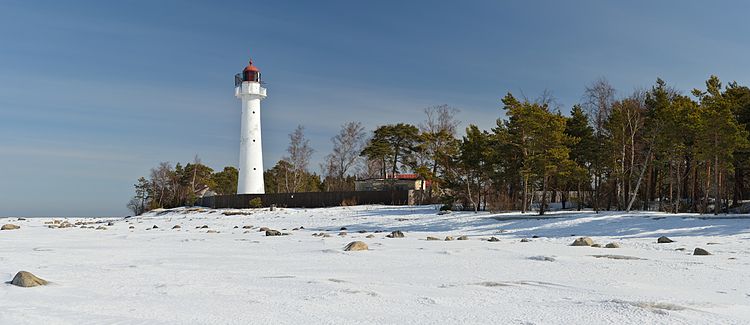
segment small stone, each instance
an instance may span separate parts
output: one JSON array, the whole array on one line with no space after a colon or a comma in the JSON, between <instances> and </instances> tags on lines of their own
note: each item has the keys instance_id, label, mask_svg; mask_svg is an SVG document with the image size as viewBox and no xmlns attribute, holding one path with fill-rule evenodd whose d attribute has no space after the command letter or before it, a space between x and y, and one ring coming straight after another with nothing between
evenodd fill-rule
<instances>
[{"instance_id":1,"label":"small stone","mask_svg":"<svg viewBox=\"0 0 750 325\"><path fill-rule=\"evenodd\" d=\"M240 227L238 226L234 226L233 229L237 229Z\"/></svg>"},{"instance_id":2,"label":"small stone","mask_svg":"<svg viewBox=\"0 0 750 325\"><path fill-rule=\"evenodd\" d=\"M245 225L241 228L246 229L250 229L254 226L249 225Z\"/></svg>"},{"instance_id":3,"label":"small stone","mask_svg":"<svg viewBox=\"0 0 750 325\"><path fill-rule=\"evenodd\" d=\"M13 224L6 224L1 227L0 226L0 230L12 230L19 229L20 227L20 226Z\"/></svg>"},{"instance_id":4,"label":"small stone","mask_svg":"<svg viewBox=\"0 0 750 325\"><path fill-rule=\"evenodd\" d=\"M114 222L111 222L111 221L107 223L107 226L114 226Z\"/></svg>"},{"instance_id":5,"label":"small stone","mask_svg":"<svg viewBox=\"0 0 750 325\"><path fill-rule=\"evenodd\" d=\"M266 236L280 236L282 235L280 231L276 230L268 229L270 230L266 230L265 233Z\"/></svg>"},{"instance_id":6,"label":"small stone","mask_svg":"<svg viewBox=\"0 0 750 325\"><path fill-rule=\"evenodd\" d=\"M171 228L174 229L179 229L182 227L179 225L175 225Z\"/></svg>"},{"instance_id":7,"label":"small stone","mask_svg":"<svg viewBox=\"0 0 750 325\"><path fill-rule=\"evenodd\" d=\"M525 243L529 242L531 241L527 238L523 238L519 241Z\"/></svg>"},{"instance_id":8,"label":"small stone","mask_svg":"<svg viewBox=\"0 0 750 325\"><path fill-rule=\"evenodd\" d=\"M270 228L265 227L261 227L259 230L259 232L264 232L270 230Z\"/></svg>"},{"instance_id":9,"label":"small stone","mask_svg":"<svg viewBox=\"0 0 750 325\"><path fill-rule=\"evenodd\" d=\"M391 234L386 235L386 237L391 238L403 238L405 237L403 233L399 230L397 230L390 233Z\"/></svg>"},{"instance_id":10,"label":"small stone","mask_svg":"<svg viewBox=\"0 0 750 325\"><path fill-rule=\"evenodd\" d=\"M431 236L428 236L427 235L426 240L431 241L436 241L440 240L439 238Z\"/></svg>"},{"instance_id":11,"label":"small stone","mask_svg":"<svg viewBox=\"0 0 750 325\"><path fill-rule=\"evenodd\" d=\"M713 255L704 249L700 248L695 248L693 254L694 255Z\"/></svg>"},{"instance_id":12,"label":"small stone","mask_svg":"<svg viewBox=\"0 0 750 325\"><path fill-rule=\"evenodd\" d=\"M128 229L132 229L136 228L132 225L128 227L130 228ZM84 227L86 226L82 226L82 228Z\"/></svg>"},{"instance_id":13,"label":"small stone","mask_svg":"<svg viewBox=\"0 0 750 325\"><path fill-rule=\"evenodd\" d=\"M359 230L358 233L365 233L368 231L364 230Z\"/></svg>"},{"instance_id":14,"label":"small stone","mask_svg":"<svg viewBox=\"0 0 750 325\"><path fill-rule=\"evenodd\" d=\"M493 236L489 238L488 241L491 242L499 242L499 239Z\"/></svg>"},{"instance_id":15,"label":"small stone","mask_svg":"<svg viewBox=\"0 0 750 325\"><path fill-rule=\"evenodd\" d=\"M347 228L345 227L341 227L340 230L343 231L347 230Z\"/></svg>"},{"instance_id":16,"label":"small stone","mask_svg":"<svg viewBox=\"0 0 750 325\"><path fill-rule=\"evenodd\" d=\"M367 235L366 238L373 238L376 236L372 234L369 235Z\"/></svg>"},{"instance_id":17,"label":"small stone","mask_svg":"<svg viewBox=\"0 0 750 325\"><path fill-rule=\"evenodd\" d=\"M613 243L609 243L604 246L606 248L620 248L620 245L617 243L611 242Z\"/></svg>"},{"instance_id":18,"label":"small stone","mask_svg":"<svg viewBox=\"0 0 750 325\"><path fill-rule=\"evenodd\" d=\"M153 229L158 229L159 227L157 225L153 225L152 228Z\"/></svg>"},{"instance_id":19,"label":"small stone","mask_svg":"<svg viewBox=\"0 0 750 325\"><path fill-rule=\"evenodd\" d=\"M18 216L17 221L25 221L26 219L27 218L19 217Z\"/></svg>"},{"instance_id":20,"label":"small stone","mask_svg":"<svg viewBox=\"0 0 750 325\"><path fill-rule=\"evenodd\" d=\"M328 238L333 237L329 234L322 234L321 237L326 238Z\"/></svg>"},{"instance_id":21,"label":"small stone","mask_svg":"<svg viewBox=\"0 0 750 325\"><path fill-rule=\"evenodd\" d=\"M19 271L14 277L11 282L12 285L23 287L31 287L49 284L46 280L39 278L31 273L26 271Z\"/></svg>"},{"instance_id":22,"label":"small stone","mask_svg":"<svg viewBox=\"0 0 750 325\"><path fill-rule=\"evenodd\" d=\"M247 230L243 232L244 234L251 233L249 232L251 231Z\"/></svg>"},{"instance_id":23,"label":"small stone","mask_svg":"<svg viewBox=\"0 0 750 325\"><path fill-rule=\"evenodd\" d=\"M602 247L601 244L595 243L596 244L592 244L590 247L600 248Z\"/></svg>"},{"instance_id":24,"label":"small stone","mask_svg":"<svg viewBox=\"0 0 750 325\"><path fill-rule=\"evenodd\" d=\"M305 229L304 226L300 226L299 229Z\"/></svg>"},{"instance_id":25,"label":"small stone","mask_svg":"<svg viewBox=\"0 0 750 325\"><path fill-rule=\"evenodd\" d=\"M103 226L99 226L95 229L98 230L107 230L107 228Z\"/></svg>"},{"instance_id":26,"label":"small stone","mask_svg":"<svg viewBox=\"0 0 750 325\"><path fill-rule=\"evenodd\" d=\"M538 235L534 235L533 234L532 238L536 239L540 237Z\"/></svg>"},{"instance_id":27,"label":"small stone","mask_svg":"<svg viewBox=\"0 0 750 325\"><path fill-rule=\"evenodd\" d=\"M205 229L210 228L206 225L204 225L199 228L201 229Z\"/></svg>"},{"instance_id":28,"label":"small stone","mask_svg":"<svg viewBox=\"0 0 750 325\"><path fill-rule=\"evenodd\" d=\"M675 242L669 238L665 236L662 236L657 239L657 243L670 243Z\"/></svg>"},{"instance_id":29,"label":"small stone","mask_svg":"<svg viewBox=\"0 0 750 325\"><path fill-rule=\"evenodd\" d=\"M681 248L676 248L675 251L684 251L687 249L683 247Z\"/></svg>"},{"instance_id":30,"label":"small stone","mask_svg":"<svg viewBox=\"0 0 750 325\"><path fill-rule=\"evenodd\" d=\"M456 239L459 240L467 240L469 239L468 236L464 235L460 236Z\"/></svg>"},{"instance_id":31,"label":"small stone","mask_svg":"<svg viewBox=\"0 0 750 325\"><path fill-rule=\"evenodd\" d=\"M451 236L446 236L444 240L445 241L452 241L455 239Z\"/></svg>"},{"instance_id":32,"label":"small stone","mask_svg":"<svg viewBox=\"0 0 750 325\"><path fill-rule=\"evenodd\" d=\"M581 237L577 239L570 245L573 246L590 246L594 245L594 244L593 240L589 237Z\"/></svg>"},{"instance_id":33,"label":"small stone","mask_svg":"<svg viewBox=\"0 0 750 325\"><path fill-rule=\"evenodd\" d=\"M347 232L343 231L338 234L340 236L346 236L347 234Z\"/></svg>"},{"instance_id":34,"label":"small stone","mask_svg":"<svg viewBox=\"0 0 750 325\"><path fill-rule=\"evenodd\" d=\"M361 241L355 241L350 243L344 247L344 251L359 251L368 250L368 245L365 243Z\"/></svg>"},{"instance_id":35,"label":"small stone","mask_svg":"<svg viewBox=\"0 0 750 325\"><path fill-rule=\"evenodd\" d=\"M292 231L297 231L300 229L298 228L293 228ZM235 228L236 228L236 227L235 226Z\"/></svg>"},{"instance_id":36,"label":"small stone","mask_svg":"<svg viewBox=\"0 0 750 325\"><path fill-rule=\"evenodd\" d=\"M207 230L206 233L219 233L215 230Z\"/></svg>"}]
</instances>

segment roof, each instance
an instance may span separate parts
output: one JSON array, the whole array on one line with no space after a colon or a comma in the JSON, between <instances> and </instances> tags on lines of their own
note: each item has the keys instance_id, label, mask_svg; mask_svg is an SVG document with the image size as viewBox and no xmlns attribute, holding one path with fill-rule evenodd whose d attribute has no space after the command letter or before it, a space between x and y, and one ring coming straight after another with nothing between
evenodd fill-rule
<instances>
[{"instance_id":1,"label":"roof","mask_svg":"<svg viewBox=\"0 0 750 325\"><path fill-rule=\"evenodd\" d=\"M244 68L243 72L246 71L252 71L259 72L259 69L255 66L253 64L252 59L250 59L247 66Z\"/></svg>"}]
</instances>

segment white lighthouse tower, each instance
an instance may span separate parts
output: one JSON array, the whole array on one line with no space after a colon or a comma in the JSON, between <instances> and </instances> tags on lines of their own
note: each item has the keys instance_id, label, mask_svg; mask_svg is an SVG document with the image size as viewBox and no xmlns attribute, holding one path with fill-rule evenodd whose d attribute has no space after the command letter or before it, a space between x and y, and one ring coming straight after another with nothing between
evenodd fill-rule
<instances>
[{"instance_id":1,"label":"white lighthouse tower","mask_svg":"<svg viewBox=\"0 0 750 325\"><path fill-rule=\"evenodd\" d=\"M252 59L244 69L242 73L235 76L235 97L239 98L242 104L240 150L239 165L238 194L264 194L263 162L262 155L260 103L266 96L266 89L261 86L261 75L259 69L253 65Z\"/></svg>"}]
</instances>

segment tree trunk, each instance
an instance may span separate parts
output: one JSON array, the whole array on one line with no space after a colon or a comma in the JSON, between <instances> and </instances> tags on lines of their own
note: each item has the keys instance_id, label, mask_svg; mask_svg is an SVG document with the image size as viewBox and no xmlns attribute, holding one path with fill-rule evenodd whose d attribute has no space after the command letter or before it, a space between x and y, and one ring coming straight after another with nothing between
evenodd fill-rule
<instances>
[{"instance_id":1,"label":"tree trunk","mask_svg":"<svg viewBox=\"0 0 750 325\"><path fill-rule=\"evenodd\" d=\"M540 205L539 215L544 215L546 207L547 189L547 176L542 175L542 196L541 200Z\"/></svg>"},{"instance_id":2,"label":"tree trunk","mask_svg":"<svg viewBox=\"0 0 750 325\"><path fill-rule=\"evenodd\" d=\"M527 211L528 193L528 176L524 175L523 178L523 196L522 211L520 212L524 213Z\"/></svg>"},{"instance_id":3,"label":"tree trunk","mask_svg":"<svg viewBox=\"0 0 750 325\"><path fill-rule=\"evenodd\" d=\"M714 201L715 199L714 208L714 215L717 215L719 211L721 201L721 197L719 193L719 164L718 155L714 155Z\"/></svg>"}]
</instances>

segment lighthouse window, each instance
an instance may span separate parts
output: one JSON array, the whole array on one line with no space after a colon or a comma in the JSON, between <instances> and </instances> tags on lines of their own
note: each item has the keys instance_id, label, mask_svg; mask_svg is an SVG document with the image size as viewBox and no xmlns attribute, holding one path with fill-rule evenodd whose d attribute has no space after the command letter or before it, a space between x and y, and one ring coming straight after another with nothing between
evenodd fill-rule
<instances>
[{"instance_id":1,"label":"lighthouse window","mask_svg":"<svg viewBox=\"0 0 750 325\"><path fill-rule=\"evenodd\" d=\"M256 170L256 168L253 168L253 170Z\"/></svg>"},{"instance_id":2,"label":"lighthouse window","mask_svg":"<svg viewBox=\"0 0 750 325\"><path fill-rule=\"evenodd\" d=\"M255 111L252 111L253 114L255 114Z\"/></svg>"},{"instance_id":3,"label":"lighthouse window","mask_svg":"<svg viewBox=\"0 0 750 325\"><path fill-rule=\"evenodd\" d=\"M256 140L254 139L251 141L256 142Z\"/></svg>"}]
</instances>

